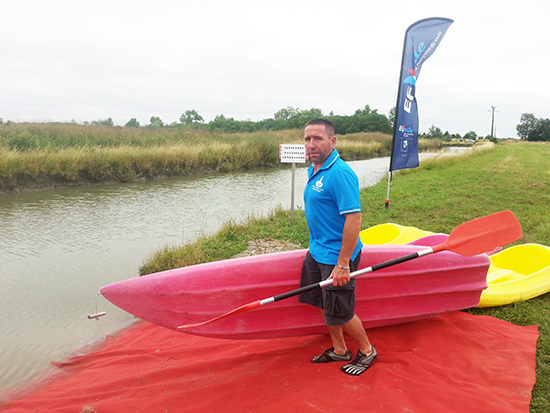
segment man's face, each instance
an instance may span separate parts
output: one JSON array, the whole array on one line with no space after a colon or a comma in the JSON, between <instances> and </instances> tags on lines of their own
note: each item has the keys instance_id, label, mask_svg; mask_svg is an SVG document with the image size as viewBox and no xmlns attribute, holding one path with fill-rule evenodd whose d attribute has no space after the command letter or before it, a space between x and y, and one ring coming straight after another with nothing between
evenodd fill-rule
<instances>
[{"instance_id":1,"label":"man's face","mask_svg":"<svg viewBox=\"0 0 550 413\"><path fill-rule=\"evenodd\" d=\"M305 141L306 154L314 165L317 168L323 165L323 164L330 155L335 147L336 143L336 137L328 134L324 125L310 125L305 128L305 133L304 137Z\"/></svg>"}]
</instances>

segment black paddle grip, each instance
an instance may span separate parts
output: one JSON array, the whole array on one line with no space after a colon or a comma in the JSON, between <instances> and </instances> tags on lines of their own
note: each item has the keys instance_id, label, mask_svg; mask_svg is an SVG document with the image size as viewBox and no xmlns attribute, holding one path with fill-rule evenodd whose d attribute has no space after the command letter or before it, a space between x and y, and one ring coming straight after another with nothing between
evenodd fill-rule
<instances>
[{"instance_id":1,"label":"black paddle grip","mask_svg":"<svg viewBox=\"0 0 550 413\"><path fill-rule=\"evenodd\" d=\"M419 257L419 254L417 252L401 257L386 261L382 263L376 264L370 267L373 271L379 270L387 267L411 260ZM320 283L316 283L305 286L299 288L273 297L273 302L279 301L288 298L292 297L311 290L321 287ZM366 272L365 270L359 270L357 275L360 275Z\"/></svg>"},{"instance_id":2,"label":"black paddle grip","mask_svg":"<svg viewBox=\"0 0 550 413\"><path fill-rule=\"evenodd\" d=\"M414 259L418 258L419 256L418 252L416 252L402 257L400 257L377 264L371 266L373 272L374 271L379 270L385 268Z\"/></svg>"},{"instance_id":3,"label":"black paddle grip","mask_svg":"<svg viewBox=\"0 0 550 413\"><path fill-rule=\"evenodd\" d=\"M302 293L321 287L319 283L314 283L316 284L311 284L279 295L277 295L273 297L273 301L278 301L295 296Z\"/></svg>"}]
</instances>

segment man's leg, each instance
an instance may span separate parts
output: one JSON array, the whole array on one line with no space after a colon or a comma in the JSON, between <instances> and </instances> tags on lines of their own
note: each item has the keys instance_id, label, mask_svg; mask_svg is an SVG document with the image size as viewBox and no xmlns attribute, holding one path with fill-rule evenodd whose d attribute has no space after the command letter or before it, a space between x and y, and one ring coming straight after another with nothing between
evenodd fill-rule
<instances>
[{"instance_id":1,"label":"man's leg","mask_svg":"<svg viewBox=\"0 0 550 413\"><path fill-rule=\"evenodd\" d=\"M359 350L365 354L370 354L372 350L371 344L359 318L356 314L350 321L343 325L339 326L327 326L335 353L340 355L344 355L348 349L345 341L344 332L357 344ZM321 315L324 317L323 309L320 309Z\"/></svg>"},{"instance_id":2,"label":"man's leg","mask_svg":"<svg viewBox=\"0 0 550 413\"><path fill-rule=\"evenodd\" d=\"M344 355L348 351L347 347L343 333L343 329L342 326L327 326L331 339L334 348L334 352L339 355ZM324 321L324 310L320 308L320 312Z\"/></svg>"},{"instance_id":3,"label":"man's leg","mask_svg":"<svg viewBox=\"0 0 550 413\"><path fill-rule=\"evenodd\" d=\"M358 316L354 314L354 316L350 321L345 324L341 326L342 331L350 336L358 346L359 350L363 353L367 355L372 352L372 347L365 330Z\"/></svg>"}]
</instances>

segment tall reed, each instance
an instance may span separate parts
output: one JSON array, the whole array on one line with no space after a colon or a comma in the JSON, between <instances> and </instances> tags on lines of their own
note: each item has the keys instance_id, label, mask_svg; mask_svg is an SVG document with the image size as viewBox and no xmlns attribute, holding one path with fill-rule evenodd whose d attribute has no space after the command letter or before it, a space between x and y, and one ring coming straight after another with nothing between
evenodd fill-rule
<instances>
[{"instance_id":1,"label":"tall reed","mask_svg":"<svg viewBox=\"0 0 550 413\"><path fill-rule=\"evenodd\" d=\"M11 191L29 188L87 183L128 182L140 179L153 179L161 177L185 176L279 166L279 145L286 143L301 143L303 139L303 130L224 134L186 129L122 128L118 127L48 124L0 124L0 191ZM339 137L339 147L345 159L361 159L389 155L391 136L378 133L362 133Z\"/></svg>"}]
</instances>

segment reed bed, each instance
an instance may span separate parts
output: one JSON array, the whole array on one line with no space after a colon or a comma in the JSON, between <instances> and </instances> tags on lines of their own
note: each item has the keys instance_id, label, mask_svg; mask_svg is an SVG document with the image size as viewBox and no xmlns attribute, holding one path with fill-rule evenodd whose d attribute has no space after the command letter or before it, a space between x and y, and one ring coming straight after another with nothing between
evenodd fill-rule
<instances>
[{"instance_id":1,"label":"reed bed","mask_svg":"<svg viewBox=\"0 0 550 413\"><path fill-rule=\"evenodd\" d=\"M227 134L178 128L129 128L64 124L0 124L0 191L5 192L55 186L117 182L130 182L142 179L156 179L164 177L189 176L279 166L279 144L303 142L303 130L293 130ZM380 133L360 133L339 137L339 149L345 159L362 159L390 155L391 137Z\"/></svg>"},{"instance_id":2,"label":"reed bed","mask_svg":"<svg viewBox=\"0 0 550 413\"><path fill-rule=\"evenodd\" d=\"M269 131L246 133L220 133L203 129L199 130L181 127L167 128L148 128L114 127L98 125L91 126L87 125L52 123L39 124L25 123L12 123L8 124L0 124L0 149L19 151L28 151L44 149L54 150L67 148L102 147L144 147L167 146L185 143L189 145L210 143L214 141L233 143L248 139L267 138L285 143L302 140L303 130Z\"/></svg>"}]
</instances>

